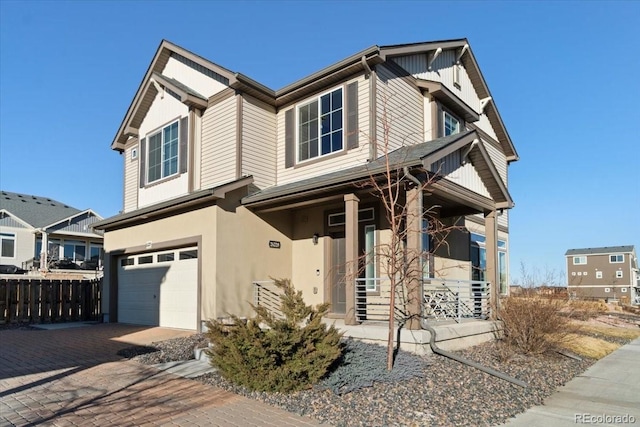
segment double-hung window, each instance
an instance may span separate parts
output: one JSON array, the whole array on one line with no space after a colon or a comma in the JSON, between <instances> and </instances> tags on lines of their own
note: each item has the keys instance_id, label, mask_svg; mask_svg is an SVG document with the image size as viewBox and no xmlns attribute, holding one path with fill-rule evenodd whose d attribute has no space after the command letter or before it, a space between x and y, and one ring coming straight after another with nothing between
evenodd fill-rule
<instances>
[{"instance_id":1,"label":"double-hung window","mask_svg":"<svg viewBox=\"0 0 640 427\"><path fill-rule=\"evenodd\" d=\"M573 259L573 265L586 265L587 263L587 257L585 256L574 256Z\"/></svg>"},{"instance_id":2,"label":"double-hung window","mask_svg":"<svg viewBox=\"0 0 640 427\"><path fill-rule=\"evenodd\" d=\"M309 103L299 106L297 111L298 119L298 161L303 161L343 150L343 92L340 88L321 96Z\"/></svg>"},{"instance_id":3,"label":"double-hung window","mask_svg":"<svg viewBox=\"0 0 640 427\"><path fill-rule=\"evenodd\" d=\"M147 184L175 174L178 172L178 161L179 137L178 120L156 132L148 137L148 153Z\"/></svg>"},{"instance_id":4,"label":"double-hung window","mask_svg":"<svg viewBox=\"0 0 640 427\"><path fill-rule=\"evenodd\" d=\"M623 263L624 261L624 255L622 254L616 254L614 255L610 255L610 263Z\"/></svg>"},{"instance_id":5,"label":"double-hung window","mask_svg":"<svg viewBox=\"0 0 640 427\"><path fill-rule=\"evenodd\" d=\"M460 121L455 117L446 111L443 111L443 122L444 136L454 135L460 132Z\"/></svg>"},{"instance_id":6,"label":"double-hung window","mask_svg":"<svg viewBox=\"0 0 640 427\"><path fill-rule=\"evenodd\" d=\"M11 233L0 233L0 256L10 258L15 258L15 254L16 238L15 234Z\"/></svg>"}]
</instances>

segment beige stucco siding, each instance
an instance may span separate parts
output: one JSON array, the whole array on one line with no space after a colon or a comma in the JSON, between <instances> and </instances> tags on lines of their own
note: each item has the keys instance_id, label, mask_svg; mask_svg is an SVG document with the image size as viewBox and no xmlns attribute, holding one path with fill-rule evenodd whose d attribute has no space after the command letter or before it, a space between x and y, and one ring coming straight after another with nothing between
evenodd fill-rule
<instances>
[{"instance_id":1,"label":"beige stucco siding","mask_svg":"<svg viewBox=\"0 0 640 427\"><path fill-rule=\"evenodd\" d=\"M453 70L455 62L456 54L456 50L444 50L431 65L431 70L428 69L428 58L427 54L410 55L392 59L415 77L423 79L441 82L475 111L479 112L480 108L480 102L479 98L464 66L460 65L459 87L454 84L454 74Z\"/></svg>"},{"instance_id":2,"label":"beige stucco siding","mask_svg":"<svg viewBox=\"0 0 640 427\"><path fill-rule=\"evenodd\" d=\"M2 226L0 229L0 233L5 233L15 235L14 248L14 257L0 257L0 264L16 265L16 266L21 267L22 263L33 258L35 249L35 237L31 229L23 228L6 227Z\"/></svg>"},{"instance_id":3,"label":"beige stucco siding","mask_svg":"<svg viewBox=\"0 0 640 427\"><path fill-rule=\"evenodd\" d=\"M362 98L364 93L369 94L369 83L363 76L350 80L341 85L330 88L326 92L342 87L344 95L347 85L354 81L358 81L359 108L358 113L360 134L358 147L350 150L345 149L339 152L297 164L293 167L285 168L285 112L293 108L295 113L296 107L309 102L318 96L309 97L286 109L278 111L277 118L277 139L278 143L277 150L277 184L280 185L332 172L353 166L363 164L367 161L369 153L369 147L365 136L369 133L366 127L368 120L363 117L369 114L366 100ZM346 148L346 136L343 144ZM343 123L346 123L346 118L343 118Z\"/></svg>"},{"instance_id":4,"label":"beige stucco siding","mask_svg":"<svg viewBox=\"0 0 640 427\"><path fill-rule=\"evenodd\" d=\"M162 72L163 75L173 78L207 98L219 92L228 86L195 69L195 64L189 66L172 56L169 59Z\"/></svg>"},{"instance_id":5,"label":"beige stucco siding","mask_svg":"<svg viewBox=\"0 0 640 427\"><path fill-rule=\"evenodd\" d=\"M424 131L423 114L424 103L422 94L405 79L396 75L387 66L381 65L376 67L378 81L377 86L377 134L378 156L383 155L383 147L388 144L388 150L392 151L402 146L415 144L423 142ZM385 125L389 130L387 141L385 141Z\"/></svg>"},{"instance_id":6,"label":"beige stucco siding","mask_svg":"<svg viewBox=\"0 0 640 427\"><path fill-rule=\"evenodd\" d=\"M232 96L218 103L209 106L202 117L202 142L200 159L201 163L201 188L208 188L224 182L228 182L236 178L236 137L237 133L236 124L236 98Z\"/></svg>"},{"instance_id":7,"label":"beige stucco siding","mask_svg":"<svg viewBox=\"0 0 640 427\"><path fill-rule=\"evenodd\" d=\"M292 248L292 280L295 287L303 292L304 301L309 304L319 304L325 301L324 285L326 277L329 272L325 270L325 244L329 244L326 237L321 237L316 245L313 244L313 234L317 233L322 236L324 211L316 208L297 211L293 217L293 224L294 228Z\"/></svg>"},{"instance_id":8,"label":"beige stucco siding","mask_svg":"<svg viewBox=\"0 0 640 427\"><path fill-rule=\"evenodd\" d=\"M276 118L274 108L250 97L243 95L242 118L242 137L243 141L242 148L242 175L253 175L255 185L261 189L275 185L276 181Z\"/></svg>"},{"instance_id":9,"label":"beige stucco siding","mask_svg":"<svg viewBox=\"0 0 640 427\"><path fill-rule=\"evenodd\" d=\"M125 149L122 155L124 164L124 184L123 207L124 212L128 212L137 209L137 200L139 184L139 156L140 154L137 137L127 142ZM137 152L138 156L134 159L132 157L132 152L134 148Z\"/></svg>"},{"instance_id":10,"label":"beige stucco siding","mask_svg":"<svg viewBox=\"0 0 640 427\"><path fill-rule=\"evenodd\" d=\"M216 261L217 257L216 230L216 219L218 208L211 206L172 216L166 218L105 233L104 240L104 248L107 253L119 250L126 250L131 248L140 247L144 248L150 241L150 251L164 242L170 242L182 239L201 236L202 242L199 255L202 261L201 282L201 315L203 320L215 315L216 281ZM103 299L103 310L108 312L109 302L109 288L105 285ZM110 271L105 269L105 284L116 278L109 278Z\"/></svg>"},{"instance_id":11,"label":"beige stucco siding","mask_svg":"<svg viewBox=\"0 0 640 427\"><path fill-rule=\"evenodd\" d=\"M215 302L215 311L206 311L218 317L223 317L230 313L242 316L250 316L254 314L248 303L253 303L253 281L264 281L273 278L290 278L292 245L290 237L291 220L288 216L269 214L260 217L242 206L234 210L219 209L217 219L217 257L204 259L206 263L216 263L215 279L217 286ZM269 247L269 240L280 242L281 247L277 249Z\"/></svg>"}]
</instances>

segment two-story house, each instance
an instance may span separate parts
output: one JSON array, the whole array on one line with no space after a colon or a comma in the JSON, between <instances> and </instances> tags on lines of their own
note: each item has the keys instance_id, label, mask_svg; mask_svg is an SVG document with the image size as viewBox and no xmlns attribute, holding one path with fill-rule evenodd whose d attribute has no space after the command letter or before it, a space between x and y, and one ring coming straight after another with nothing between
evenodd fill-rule
<instances>
[{"instance_id":1,"label":"two-story house","mask_svg":"<svg viewBox=\"0 0 640 427\"><path fill-rule=\"evenodd\" d=\"M638 297L640 293L640 273L638 267L638 262L634 246L622 246L575 249L570 249L565 253L567 264L567 279L569 295L576 298L597 299L607 301L620 301L627 304L632 303L639 304Z\"/></svg>"},{"instance_id":2,"label":"two-story house","mask_svg":"<svg viewBox=\"0 0 640 427\"><path fill-rule=\"evenodd\" d=\"M93 230L93 224L104 219L91 209L80 210L52 198L5 191L0 191L0 264L17 266L25 269L74 268L80 267L94 269L101 265L103 232Z\"/></svg>"},{"instance_id":3,"label":"two-story house","mask_svg":"<svg viewBox=\"0 0 640 427\"><path fill-rule=\"evenodd\" d=\"M508 293L508 210L514 206L508 190L508 164L519 158L466 39L369 48L276 91L239 73L235 73L167 41L161 42L110 147L122 155L124 166L123 213L97 224L105 233L106 264L103 312L106 320L197 330L205 320L233 314L250 316L255 283L276 278L291 278L308 303L331 302L332 316L344 318L347 325L359 322L354 280L368 280L362 298L381 294L374 276L382 275L374 248L389 239L387 219L379 200L357 183L384 172L386 148L395 165L417 176L426 172L439 178L422 195L423 206L411 207L421 216L424 206L436 206L441 221L461 226L430 258L429 275L461 280L482 280L490 282L494 305L499 295ZM413 235L407 242L429 252L429 239ZM347 269L367 253L365 269Z\"/></svg>"}]
</instances>

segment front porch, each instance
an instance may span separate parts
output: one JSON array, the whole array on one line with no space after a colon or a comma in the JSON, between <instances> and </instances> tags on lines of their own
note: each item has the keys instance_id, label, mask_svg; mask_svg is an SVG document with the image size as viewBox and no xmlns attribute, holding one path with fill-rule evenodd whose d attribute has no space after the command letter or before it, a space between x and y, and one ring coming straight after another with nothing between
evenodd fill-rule
<instances>
[{"instance_id":1,"label":"front porch","mask_svg":"<svg viewBox=\"0 0 640 427\"><path fill-rule=\"evenodd\" d=\"M430 344L431 332L424 327L435 330L434 343L443 350L454 351L492 340L498 328L498 323L490 320L490 284L486 282L424 278L421 284L421 297L419 320L420 329L411 329L407 327L412 316L408 302L406 287L397 286L396 291L394 325L396 346L404 350L419 354L427 354L431 352ZM344 337L358 339L386 346L389 332L389 314L391 286L388 279L377 279L375 284L369 279L357 279L355 284L356 324L348 324L344 317L339 318L331 317L323 319L326 324L333 325L344 333ZM283 317L280 308L280 289L270 280L253 282L254 305L265 307L277 317Z\"/></svg>"}]
</instances>

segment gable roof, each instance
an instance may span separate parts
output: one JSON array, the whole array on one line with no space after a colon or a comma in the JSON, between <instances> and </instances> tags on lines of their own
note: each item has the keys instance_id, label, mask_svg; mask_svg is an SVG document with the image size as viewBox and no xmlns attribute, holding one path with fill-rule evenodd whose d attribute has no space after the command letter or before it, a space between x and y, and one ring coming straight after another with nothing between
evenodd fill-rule
<instances>
[{"instance_id":1,"label":"gable roof","mask_svg":"<svg viewBox=\"0 0 640 427\"><path fill-rule=\"evenodd\" d=\"M579 255L608 254L606 253L629 253L634 252L634 245L627 245L625 246L599 247L593 248L571 249L567 250L565 254L566 256Z\"/></svg>"},{"instance_id":2,"label":"gable roof","mask_svg":"<svg viewBox=\"0 0 640 427\"><path fill-rule=\"evenodd\" d=\"M495 100L491 94L487 84L470 47L467 38L458 39L418 43L380 46L380 54L383 59L391 59L396 57L421 53L426 53L437 50L439 47L443 50L456 49L460 49L462 54L460 60L464 66L478 95L481 99L488 98L492 98L485 109L488 118L495 131L499 141L507 157L507 161L516 161L519 157L502 119L495 104Z\"/></svg>"},{"instance_id":3,"label":"gable roof","mask_svg":"<svg viewBox=\"0 0 640 427\"><path fill-rule=\"evenodd\" d=\"M82 211L58 201L45 197L21 194L5 191L1 191L0 198L0 209L8 213L35 228L45 227L81 213Z\"/></svg>"},{"instance_id":4,"label":"gable roof","mask_svg":"<svg viewBox=\"0 0 640 427\"><path fill-rule=\"evenodd\" d=\"M307 179L268 188L243 198L242 203L249 206L257 206L304 193L320 192L329 188L350 186L357 181L386 172L387 163L385 157L381 157L365 165L361 165ZM405 146L388 153L389 162L395 170L405 167L423 167L428 170L430 165L453 151L470 144L481 144L475 131L471 130L440 138L419 144ZM489 190L492 197L502 204L497 207L508 208L513 206L512 200L504 184L493 191ZM501 181L496 171L493 178L486 174L480 174L484 181ZM490 158L486 155L474 161L479 162L488 162L492 165ZM490 182L487 188L493 188L498 184L494 182ZM495 167L486 166L490 174Z\"/></svg>"}]
</instances>

